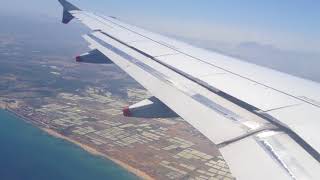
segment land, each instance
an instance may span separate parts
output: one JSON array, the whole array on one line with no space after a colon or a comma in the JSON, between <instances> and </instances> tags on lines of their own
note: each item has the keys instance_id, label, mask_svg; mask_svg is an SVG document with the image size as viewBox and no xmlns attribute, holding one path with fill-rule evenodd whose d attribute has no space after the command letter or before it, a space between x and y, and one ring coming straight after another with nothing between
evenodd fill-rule
<instances>
[{"instance_id":1,"label":"land","mask_svg":"<svg viewBox=\"0 0 320 180\"><path fill-rule=\"evenodd\" d=\"M28 122L40 128L51 135L74 143L90 153L110 159L143 179L229 179L233 179L228 167L215 145L181 118L164 119L160 118L156 119L128 118L122 115L123 107L140 101L151 96L141 86L114 65L102 65L77 64L70 57L71 51L50 51L53 47L28 46L24 42L9 36L0 35L0 108L6 109L22 117ZM59 49L68 49L68 47L59 47ZM78 50L85 49L82 45Z\"/></svg>"}]
</instances>

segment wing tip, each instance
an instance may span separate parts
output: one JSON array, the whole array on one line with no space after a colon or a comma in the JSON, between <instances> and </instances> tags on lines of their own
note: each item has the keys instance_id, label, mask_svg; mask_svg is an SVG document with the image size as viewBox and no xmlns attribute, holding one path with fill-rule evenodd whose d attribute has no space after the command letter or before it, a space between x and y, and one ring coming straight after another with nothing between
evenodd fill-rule
<instances>
[{"instance_id":1,"label":"wing tip","mask_svg":"<svg viewBox=\"0 0 320 180\"><path fill-rule=\"evenodd\" d=\"M63 7L65 11L80 10L80 9L66 0L58 0Z\"/></svg>"},{"instance_id":2,"label":"wing tip","mask_svg":"<svg viewBox=\"0 0 320 180\"><path fill-rule=\"evenodd\" d=\"M63 14L62 23L67 24L74 18L73 16L69 11L77 10L81 10L79 8L65 0L58 0L59 2L63 7Z\"/></svg>"}]
</instances>

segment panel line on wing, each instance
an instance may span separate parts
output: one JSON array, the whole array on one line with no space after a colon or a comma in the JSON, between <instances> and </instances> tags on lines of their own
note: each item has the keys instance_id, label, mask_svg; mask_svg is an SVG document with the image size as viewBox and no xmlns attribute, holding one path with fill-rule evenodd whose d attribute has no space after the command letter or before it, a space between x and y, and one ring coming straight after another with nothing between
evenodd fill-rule
<instances>
[{"instance_id":1,"label":"panel line on wing","mask_svg":"<svg viewBox=\"0 0 320 180\"><path fill-rule=\"evenodd\" d=\"M302 105L302 103L298 103L300 104L296 104L285 106L280 107L266 110L262 111L262 110L258 112L261 113L266 113L272 111L279 110L292 107Z\"/></svg>"}]
</instances>

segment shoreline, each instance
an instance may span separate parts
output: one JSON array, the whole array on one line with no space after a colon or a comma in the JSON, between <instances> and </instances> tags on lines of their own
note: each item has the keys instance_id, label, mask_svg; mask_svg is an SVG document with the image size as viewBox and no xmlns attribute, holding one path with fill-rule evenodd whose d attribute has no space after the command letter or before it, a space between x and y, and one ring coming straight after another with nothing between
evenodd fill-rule
<instances>
[{"instance_id":1,"label":"shoreline","mask_svg":"<svg viewBox=\"0 0 320 180\"><path fill-rule=\"evenodd\" d=\"M145 180L154 180L154 178L153 178L144 172L129 165L117 159L111 157L89 146L72 139L61 134L51 129L45 128L39 128L42 130L47 133L47 134L52 136L58 138L65 140L76 145L89 153L93 155L100 156L109 160L110 160L116 164L127 170L127 171L132 173L141 178Z\"/></svg>"},{"instance_id":2,"label":"shoreline","mask_svg":"<svg viewBox=\"0 0 320 180\"><path fill-rule=\"evenodd\" d=\"M32 121L9 108L0 108L1 109L6 111L16 116L26 122L29 123L37 128L38 128L49 135L52 136L56 138L62 139L71 143L81 148L92 155L99 156L103 158L105 158L113 162L129 172L144 180L156 180L144 172L125 163L119 160L105 154L93 148L88 145L81 143L68 137L61 134L54 130L47 128L38 126L32 122Z\"/></svg>"}]
</instances>

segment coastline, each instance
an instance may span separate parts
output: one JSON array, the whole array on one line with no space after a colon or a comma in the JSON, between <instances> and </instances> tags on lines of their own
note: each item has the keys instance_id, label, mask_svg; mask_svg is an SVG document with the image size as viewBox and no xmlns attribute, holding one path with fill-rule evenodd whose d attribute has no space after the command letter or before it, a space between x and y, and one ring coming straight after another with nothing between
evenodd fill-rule
<instances>
[{"instance_id":1,"label":"coastline","mask_svg":"<svg viewBox=\"0 0 320 180\"><path fill-rule=\"evenodd\" d=\"M145 180L153 180L155 179L142 171L131 166L121 161L111 157L105 154L100 152L93 148L89 146L74 140L59 133L51 129L45 128L39 128L48 134L54 137L62 139L72 143L78 146L89 153L93 155L100 156L109 160L110 160L128 171Z\"/></svg>"},{"instance_id":2,"label":"coastline","mask_svg":"<svg viewBox=\"0 0 320 180\"><path fill-rule=\"evenodd\" d=\"M49 135L54 137L57 138L62 139L69 142L74 144L81 148L87 152L93 155L102 157L107 159L110 160L116 164L120 166L129 172L133 173L134 174L138 177L145 180L156 180L144 172L129 165L119 160L109 156L85 144L79 142L63 135L51 129L43 127L36 126L32 121L28 119L9 108L1 108L0 106L0 109L4 110L18 117L24 121L33 125Z\"/></svg>"}]
</instances>

